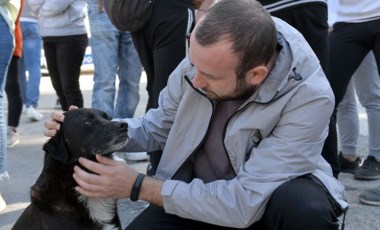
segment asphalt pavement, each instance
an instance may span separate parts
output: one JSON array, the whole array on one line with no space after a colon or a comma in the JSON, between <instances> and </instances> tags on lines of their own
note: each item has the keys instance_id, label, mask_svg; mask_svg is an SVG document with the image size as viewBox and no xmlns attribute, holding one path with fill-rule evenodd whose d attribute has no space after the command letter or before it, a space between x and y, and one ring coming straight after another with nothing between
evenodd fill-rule
<instances>
[{"instance_id":1,"label":"asphalt pavement","mask_svg":"<svg viewBox=\"0 0 380 230\"><path fill-rule=\"evenodd\" d=\"M30 122L27 118L25 114L23 114L19 125L20 143L12 148L8 149L7 161L8 171L10 175L10 180L0 183L0 190L3 197L8 204L6 209L0 213L0 230L9 230L30 202L29 194L29 190L41 172L44 153L41 149L47 138L43 136L43 121L34 122ZM339 178L346 188L346 195L350 205L346 218L346 226L345 230L380 230L380 206L370 206L359 203L358 199L358 195L366 189L373 188L380 185L380 180L372 181L363 181L355 180L352 174L341 173ZM51 85L49 77L42 77L40 88L41 95L39 109L44 115L44 120L48 119L51 113L54 109L56 98L55 93ZM118 208L123 227L127 226L144 208L149 205L145 202L131 202L126 199L118 201ZM367 142L368 144L368 135L367 118L362 107L359 107L361 124L358 153L364 158L368 153ZM81 88L84 95L84 100L85 107L91 107L92 83L92 75L81 75ZM140 90L141 98L135 116L140 116L144 114L147 97L145 88L146 84L146 79L144 74L141 79ZM145 172L148 161L140 162L128 162L140 172Z\"/></svg>"}]
</instances>

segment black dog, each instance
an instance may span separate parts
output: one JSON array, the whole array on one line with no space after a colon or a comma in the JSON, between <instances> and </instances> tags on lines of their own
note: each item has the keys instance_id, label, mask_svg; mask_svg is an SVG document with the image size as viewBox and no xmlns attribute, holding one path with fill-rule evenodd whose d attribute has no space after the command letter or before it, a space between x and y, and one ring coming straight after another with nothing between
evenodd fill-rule
<instances>
[{"instance_id":1,"label":"black dog","mask_svg":"<svg viewBox=\"0 0 380 230\"><path fill-rule=\"evenodd\" d=\"M128 138L128 125L123 123L112 122L106 113L93 109L77 109L66 112L64 121L59 132L42 147L45 152L44 166L40 176L31 188L31 204L27 207L13 227L14 230L39 230L43 229L82 230L86 229L93 230L103 230L120 229L121 227L116 208L116 201L112 199L101 199L87 198L81 195L74 190L76 183L72 176L73 174L73 167L78 164L78 157L84 157L95 161L95 154L99 154L105 156L112 156L112 152L122 149L127 144Z\"/></svg>"}]
</instances>

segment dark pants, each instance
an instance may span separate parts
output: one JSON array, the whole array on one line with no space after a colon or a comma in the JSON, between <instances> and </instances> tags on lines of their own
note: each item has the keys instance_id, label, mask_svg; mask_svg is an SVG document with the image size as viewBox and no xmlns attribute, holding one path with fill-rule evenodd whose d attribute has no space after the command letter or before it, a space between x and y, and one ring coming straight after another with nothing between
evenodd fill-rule
<instances>
[{"instance_id":1,"label":"dark pants","mask_svg":"<svg viewBox=\"0 0 380 230\"><path fill-rule=\"evenodd\" d=\"M142 30L132 33L133 41L147 76L147 86L148 100L146 110L158 107L158 100L160 91L167 85L168 78L171 73L184 58L186 54L186 36L193 26L192 0L160 0L155 3L153 12L150 21ZM152 172L154 174L162 154L161 150L149 153L151 162Z\"/></svg>"},{"instance_id":2,"label":"dark pants","mask_svg":"<svg viewBox=\"0 0 380 230\"><path fill-rule=\"evenodd\" d=\"M70 105L74 105L79 107L83 107L83 98L79 82L81 67L88 41L87 33L82 35L63 36L51 37L43 37L44 45L44 49L47 65L53 86L56 92L63 110L67 111Z\"/></svg>"},{"instance_id":3,"label":"dark pants","mask_svg":"<svg viewBox=\"0 0 380 230\"><path fill-rule=\"evenodd\" d=\"M332 31L330 35L330 80L331 86L335 95L335 107L333 115L336 118L336 108L342 100L345 94L348 85L353 75L367 54L372 50L375 56L379 72L380 70L380 19L366 22L356 23L335 23ZM324 151L335 151L331 148L337 148L336 133L336 128L334 123L335 134L330 132L326 140L325 147L327 143L336 143L329 149L324 147Z\"/></svg>"},{"instance_id":4,"label":"dark pants","mask_svg":"<svg viewBox=\"0 0 380 230\"><path fill-rule=\"evenodd\" d=\"M245 229L254 230L335 230L339 229L338 217L342 212L339 206L320 182L316 183L317 179L311 176L305 176L290 181L280 186L272 195L267 205L262 219ZM214 230L235 229L205 223L183 218L170 214L166 214L163 208L151 205L141 213L125 230L156 230L160 229L165 230L183 230L202 229Z\"/></svg>"},{"instance_id":5,"label":"dark pants","mask_svg":"<svg viewBox=\"0 0 380 230\"><path fill-rule=\"evenodd\" d=\"M17 127L19 126L20 117L22 112L23 101L21 91L19 79L19 58L15 56L12 56L12 57L8 70L5 89L7 95L8 103L8 126Z\"/></svg>"}]
</instances>

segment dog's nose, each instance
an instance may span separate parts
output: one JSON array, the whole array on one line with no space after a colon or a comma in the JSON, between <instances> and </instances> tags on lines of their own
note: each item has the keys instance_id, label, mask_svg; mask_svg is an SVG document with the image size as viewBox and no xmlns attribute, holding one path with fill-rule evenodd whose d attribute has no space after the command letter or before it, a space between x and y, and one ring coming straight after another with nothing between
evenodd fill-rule
<instances>
[{"instance_id":1,"label":"dog's nose","mask_svg":"<svg viewBox=\"0 0 380 230\"><path fill-rule=\"evenodd\" d=\"M121 130L125 130L128 129L128 124L126 123L120 123L120 128Z\"/></svg>"}]
</instances>

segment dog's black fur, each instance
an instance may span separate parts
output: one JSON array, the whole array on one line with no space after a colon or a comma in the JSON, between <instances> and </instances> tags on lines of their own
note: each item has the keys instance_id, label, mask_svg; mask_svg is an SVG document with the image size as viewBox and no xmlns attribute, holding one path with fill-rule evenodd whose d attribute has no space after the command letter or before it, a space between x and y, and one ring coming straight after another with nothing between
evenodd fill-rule
<instances>
[{"instance_id":1,"label":"dog's black fur","mask_svg":"<svg viewBox=\"0 0 380 230\"><path fill-rule=\"evenodd\" d=\"M116 201L111 199L100 199L86 198L75 191L76 182L73 178L73 167L78 164L78 157L84 157L95 161L95 154L100 154L104 156L111 156L113 152L122 149L127 144L128 138L128 127L126 123L111 122L110 117L105 113L101 111L93 109L77 109L66 112L64 121L61 125L61 130L42 147L45 152L45 156L43 169L35 184L31 188L31 203L25 210L15 224L12 229L17 230L37 230L46 229L79 230L88 229L92 230L111 229L120 229L121 227L116 208Z\"/></svg>"}]
</instances>

